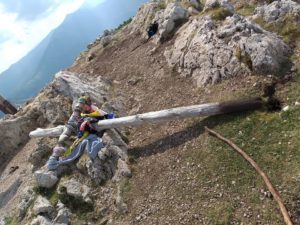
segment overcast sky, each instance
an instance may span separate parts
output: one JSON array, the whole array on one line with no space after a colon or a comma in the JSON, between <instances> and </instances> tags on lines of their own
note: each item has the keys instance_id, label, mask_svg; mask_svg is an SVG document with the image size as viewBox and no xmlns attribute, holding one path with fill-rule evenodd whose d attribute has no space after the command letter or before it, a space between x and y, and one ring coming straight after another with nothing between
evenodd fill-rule
<instances>
[{"instance_id":1,"label":"overcast sky","mask_svg":"<svg viewBox=\"0 0 300 225\"><path fill-rule=\"evenodd\" d=\"M7 69L12 64L16 62L25 55L43 39L48 33L59 25L64 20L65 16L79 9L83 4L87 4L90 6L94 6L106 0L0 0L0 73Z\"/></svg>"}]
</instances>

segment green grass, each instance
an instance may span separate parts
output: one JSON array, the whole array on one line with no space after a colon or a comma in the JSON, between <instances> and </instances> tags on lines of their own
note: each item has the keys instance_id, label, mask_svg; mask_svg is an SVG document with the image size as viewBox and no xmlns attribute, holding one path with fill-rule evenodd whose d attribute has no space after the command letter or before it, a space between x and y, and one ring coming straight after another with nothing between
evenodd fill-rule
<instances>
[{"instance_id":1,"label":"green grass","mask_svg":"<svg viewBox=\"0 0 300 225\"><path fill-rule=\"evenodd\" d=\"M222 197L205 209L207 217L211 224L229 224L233 221L243 222L245 224L249 224L255 221L257 214L261 216L260 223L265 224L271 221L275 224L282 224L282 218L276 202L272 199L268 199L261 200L262 195L259 190L268 190L262 179L256 172L252 166L230 147L221 141L206 134L201 134L196 141L186 148L190 150L185 153L186 161L201 165L197 176L197 180L199 187L199 193L192 193L201 202L207 202L213 197L210 193L223 193ZM299 185L295 178L300 172L300 166L299 162L300 158L300 128L300 108L292 108L286 112L269 112L263 111L247 112L216 116L203 119L192 119L191 124L198 127L194 129L204 132L203 127L206 126L218 132L235 143L249 155L259 164L263 171L267 173L275 187L281 186L280 190L287 190L280 194L288 209L298 213L299 203L296 201L300 199ZM293 106L295 102L300 97L300 75L296 75L293 82L278 86L276 96L287 105ZM244 209L239 203L244 202L247 207L251 207L252 217L248 218L244 217ZM210 192L204 192L200 189L204 187L209 187ZM224 100L229 93L224 92L221 100ZM243 93L238 93L238 96L243 96ZM249 94L249 91L242 91Z\"/></svg>"},{"instance_id":2,"label":"green grass","mask_svg":"<svg viewBox=\"0 0 300 225\"><path fill-rule=\"evenodd\" d=\"M300 134L300 109L294 109L286 112L272 113L264 112L242 113L211 117L199 123L199 129L203 129L204 124L210 127L233 141L252 157L269 176L275 186L282 186L292 192L296 198L299 194L290 187L297 187L296 183L293 179L300 171L300 167L299 163L300 157L299 150L300 142L299 138ZM261 206L260 195L258 191L251 191L251 187L256 187L257 190L266 189L262 179L248 163L243 158L227 145L215 138L203 134L198 140L198 144L199 148L194 152L187 153L187 158L195 160L205 166L198 177L199 181L218 179L210 184L212 189L218 183L228 195L220 199L217 207L212 207L207 213L213 224L229 224L232 218L239 219L244 222L243 212L239 213L234 196L243 196L241 200L251 206L255 215L261 212ZM264 215L265 222L272 221L280 223L281 217L274 201L268 199L263 203L267 206ZM282 195L284 199L288 201L287 196Z\"/></svg>"},{"instance_id":3,"label":"green grass","mask_svg":"<svg viewBox=\"0 0 300 225\"><path fill-rule=\"evenodd\" d=\"M156 13L157 12L161 10L164 10L166 7L167 6L165 2L164 1L160 1L156 7L155 8Z\"/></svg>"},{"instance_id":4,"label":"green grass","mask_svg":"<svg viewBox=\"0 0 300 225\"><path fill-rule=\"evenodd\" d=\"M128 18L130 19L126 20L116 28L116 31L119 31L120 30L127 25L131 23L132 19L133 18Z\"/></svg>"},{"instance_id":5,"label":"green grass","mask_svg":"<svg viewBox=\"0 0 300 225\"><path fill-rule=\"evenodd\" d=\"M217 7L219 8L211 9L210 10L200 13L201 17L203 15L210 15L212 19L219 21L221 21L225 20L226 17L234 15L233 14L233 13L229 11L229 10L222 7Z\"/></svg>"},{"instance_id":6,"label":"green grass","mask_svg":"<svg viewBox=\"0 0 300 225\"><path fill-rule=\"evenodd\" d=\"M59 197L58 193L57 193L55 188L52 188L50 189L37 186L33 188L33 191L37 194L42 196L48 199L50 203L54 206L58 203Z\"/></svg>"},{"instance_id":7,"label":"green grass","mask_svg":"<svg viewBox=\"0 0 300 225\"><path fill-rule=\"evenodd\" d=\"M4 225L18 225L19 223L16 217L15 216L13 217L5 217L4 220Z\"/></svg>"},{"instance_id":8,"label":"green grass","mask_svg":"<svg viewBox=\"0 0 300 225\"><path fill-rule=\"evenodd\" d=\"M253 67L251 57L247 52L242 53L241 49L238 47L235 52L235 55L241 63L244 63L252 72Z\"/></svg>"},{"instance_id":9,"label":"green grass","mask_svg":"<svg viewBox=\"0 0 300 225\"><path fill-rule=\"evenodd\" d=\"M246 4L241 8L237 10L238 13L243 16L249 16L253 15L253 14L255 10L255 5L251 4L247 4L249 3Z\"/></svg>"},{"instance_id":10,"label":"green grass","mask_svg":"<svg viewBox=\"0 0 300 225\"><path fill-rule=\"evenodd\" d=\"M256 18L255 22L259 24L265 29L269 31L274 32L282 36L283 36L284 41L290 44L293 44L296 40L300 38L300 28L299 24L295 15L291 14L286 14L283 18L275 22L271 23L269 23L265 22L263 18L261 17Z\"/></svg>"}]
</instances>

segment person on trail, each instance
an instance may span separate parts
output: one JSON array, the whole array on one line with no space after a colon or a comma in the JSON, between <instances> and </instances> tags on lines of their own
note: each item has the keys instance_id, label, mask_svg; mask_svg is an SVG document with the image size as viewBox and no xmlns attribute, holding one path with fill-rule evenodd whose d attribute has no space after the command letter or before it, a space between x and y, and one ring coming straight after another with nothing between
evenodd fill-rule
<instances>
[{"instance_id":1,"label":"person on trail","mask_svg":"<svg viewBox=\"0 0 300 225\"><path fill-rule=\"evenodd\" d=\"M148 33L148 37L147 41L153 36L157 33L158 29L158 25L157 21L155 21L151 24L150 25L147 32Z\"/></svg>"},{"instance_id":2,"label":"person on trail","mask_svg":"<svg viewBox=\"0 0 300 225\"><path fill-rule=\"evenodd\" d=\"M61 165L67 164L75 160L85 151L87 152L91 160L94 160L99 152L103 146L102 139L103 132L98 132L94 125L100 120L106 119L110 119L114 118L114 114L109 114L100 109L91 103L91 98L87 95L82 95L78 100L73 112L68 121L62 134L60 135L57 146L54 147L53 152L48 161L47 166L49 170L55 170ZM77 138L69 148L67 148L68 142L70 138L73 134L77 134ZM60 159L63 155L65 158Z\"/></svg>"}]
</instances>

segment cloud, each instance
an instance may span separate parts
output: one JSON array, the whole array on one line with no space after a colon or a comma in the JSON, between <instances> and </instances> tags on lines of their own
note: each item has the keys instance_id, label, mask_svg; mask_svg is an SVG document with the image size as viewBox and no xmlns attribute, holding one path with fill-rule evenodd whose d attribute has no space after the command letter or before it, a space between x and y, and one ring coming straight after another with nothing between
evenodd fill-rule
<instances>
[{"instance_id":1,"label":"cloud","mask_svg":"<svg viewBox=\"0 0 300 225\"><path fill-rule=\"evenodd\" d=\"M49 32L58 26L64 19L66 15L71 13L78 9L83 4L84 0L66 0L62 1L58 0L42 0L38 1L34 0L3 0L5 1L0 3L0 69L0 73L6 69L13 63L17 61L25 55L43 39L47 36ZM28 10L30 4L34 3L43 2L43 4L37 4L38 6L33 7L32 11ZM15 7L10 3L8 2L15 2ZM25 1L27 9L24 9L25 5Z\"/></svg>"},{"instance_id":2,"label":"cloud","mask_svg":"<svg viewBox=\"0 0 300 225\"><path fill-rule=\"evenodd\" d=\"M57 6L57 2L50 0L38 0L40 1L32 0L25 0L27 1L21 0L3 0L2 3L7 13L15 13L19 16L18 17L17 19L24 20L34 20L45 13L48 9L50 7L55 7L56 4Z\"/></svg>"}]
</instances>

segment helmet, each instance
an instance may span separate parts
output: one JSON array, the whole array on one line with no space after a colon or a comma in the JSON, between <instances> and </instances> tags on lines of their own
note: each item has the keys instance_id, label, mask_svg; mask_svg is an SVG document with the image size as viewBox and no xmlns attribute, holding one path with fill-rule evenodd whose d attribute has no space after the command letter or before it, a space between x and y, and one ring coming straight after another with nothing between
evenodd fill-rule
<instances>
[{"instance_id":1,"label":"helmet","mask_svg":"<svg viewBox=\"0 0 300 225\"><path fill-rule=\"evenodd\" d=\"M90 96L86 95L82 95L80 98L79 96L78 103L86 104L87 105L91 105L92 104Z\"/></svg>"},{"instance_id":2,"label":"helmet","mask_svg":"<svg viewBox=\"0 0 300 225\"><path fill-rule=\"evenodd\" d=\"M91 100L90 96L86 95L81 95L83 96L80 96L76 103L75 108L74 110L80 112L83 110L84 110L84 106L86 105L91 106L92 103Z\"/></svg>"}]
</instances>

